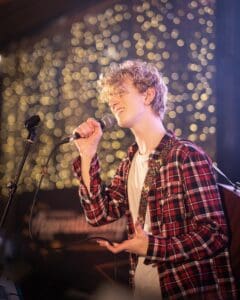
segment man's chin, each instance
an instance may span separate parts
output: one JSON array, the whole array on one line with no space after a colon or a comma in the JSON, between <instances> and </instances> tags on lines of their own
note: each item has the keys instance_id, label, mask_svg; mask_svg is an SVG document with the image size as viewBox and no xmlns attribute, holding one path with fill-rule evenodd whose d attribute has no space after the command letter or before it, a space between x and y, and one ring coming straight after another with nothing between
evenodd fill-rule
<instances>
[{"instance_id":1,"label":"man's chin","mask_svg":"<svg viewBox=\"0 0 240 300\"><path fill-rule=\"evenodd\" d=\"M128 123L125 121L121 119L117 119L118 126L122 128L129 128Z\"/></svg>"}]
</instances>

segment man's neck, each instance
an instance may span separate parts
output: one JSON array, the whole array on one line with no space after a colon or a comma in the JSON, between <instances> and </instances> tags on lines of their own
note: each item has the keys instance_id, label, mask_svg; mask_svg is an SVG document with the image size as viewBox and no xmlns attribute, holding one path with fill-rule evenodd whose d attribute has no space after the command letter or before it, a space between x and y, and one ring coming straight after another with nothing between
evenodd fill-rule
<instances>
[{"instance_id":1,"label":"man's neck","mask_svg":"<svg viewBox=\"0 0 240 300\"><path fill-rule=\"evenodd\" d=\"M140 124L134 128L131 129L135 137L136 142L138 145L140 154L148 154L152 152L159 144L166 132L161 120L159 117L153 116L153 117L143 120L142 120Z\"/></svg>"}]
</instances>

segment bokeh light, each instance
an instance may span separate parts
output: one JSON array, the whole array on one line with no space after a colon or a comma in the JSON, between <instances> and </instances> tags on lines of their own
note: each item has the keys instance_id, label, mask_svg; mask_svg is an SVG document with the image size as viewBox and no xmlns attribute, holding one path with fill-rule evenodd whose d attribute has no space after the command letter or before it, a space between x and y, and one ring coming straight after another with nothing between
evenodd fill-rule
<instances>
[{"instance_id":1,"label":"bokeh light","mask_svg":"<svg viewBox=\"0 0 240 300\"><path fill-rule=\"evenodd\" d=\"M138 58L152 62L163 74L169 89L169 106L165 121L166 127L177 135L191 140L201 145L215 159L216 135L215 88L214 84L215 68L214 58L215 52L215 1L198 0L188 1L153 0L146 1L124 1L113 2L111 7L107 4L96 5L95 14L92 10L62 18L40 33L12 44L1 54L2 97L1 114L1 156L0 165L2 193L7 194L6 186L13 176L22 155L27 134L23 122L31 115L38 114L42 121L38 129L38 135L24 170L24 175L18 188L18 192L34 190L41 174L41 166L45 163L52 148L61 138L72 133L73 129L81 122L91 116L99 118L108 111L107 105L98 101L96 82L99 74L112 62L120 62L126 59ZM104 133L101 145L100 157L102 170L102 178L107 181L112 177L119 162L126 154L126 149L133 141L130 131L116 127ZM67 144L61 146L49 165L49 174L43 182L43 189L69 188L78 184L71 171L71 163L78 153L73 145Z\"/></svg>"}]
</instances>

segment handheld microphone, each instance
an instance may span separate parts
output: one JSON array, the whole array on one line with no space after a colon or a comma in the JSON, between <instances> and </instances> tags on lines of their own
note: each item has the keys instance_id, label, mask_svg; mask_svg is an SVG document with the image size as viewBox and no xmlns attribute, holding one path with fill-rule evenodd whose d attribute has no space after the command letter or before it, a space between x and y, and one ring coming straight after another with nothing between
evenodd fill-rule
<instances>
[{"instance_id":1,"label":"handheld microphone","mask_svg":"<svg viewBox=\"0 0 240 300\"><path fill-rule=\"evenodd\" d=\"M105 114L100 120L97 120L100 124L102 130L110 128L114 126L116 122L116 120L113 115L109 114ZM61 144L63 144L71 142L77 139L81 138L80 134L76 132L76 133L73 134L63 139L60 143Z\"/></svg>"}]
</instances>

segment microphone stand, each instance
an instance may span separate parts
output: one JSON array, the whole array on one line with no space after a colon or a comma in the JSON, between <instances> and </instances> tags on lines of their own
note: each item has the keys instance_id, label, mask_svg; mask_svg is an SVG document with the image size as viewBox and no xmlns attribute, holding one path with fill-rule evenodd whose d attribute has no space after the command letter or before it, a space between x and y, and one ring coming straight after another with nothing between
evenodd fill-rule
<instances>
[{"instance_id":1,"label":"microphone stand","mask_svg":"<svg viewBox=\"0 0 240 300\"><path fill-rule=\"evenodd\" d=\"M28 138L27 138L24 152L23 157L18 167L16 175L14 181L10 181L7 186L9 190L9 196L8 201L3 214L1 218L0 225L0 229L2 229L4 228L4 224L6 220L7 215L17 189L18 184L20 176L24 166L25 162L30 150L31 146L34 142L35 136L36 136L35 127L31 128L29 130Z\"/></svg>"},{"instance_id":2,"label":"microphone stand","mask_svg":"<svg viewBox=\"0 0 240 300\"><path fill-rule=\"evenodd\" d=\"M19 165L17 169L16 175L14 179L14 181L10 181L7 186L9 190L9 194L7 203L4 210L2 217L1 215L0 228L0 252L3 259L4 259L5 255L7 255L5 247L5 241L6 243L5 236L4 227L9 210L13 201L14 196L16 192L19 180L24 166L25 162L30 150L31 146L34 142L35 137L36 135L36 131L35 133L36 128L34 125L33 127L27 128L29 132L26 142L24 153Z\"/></svg>"}]
</instances>

